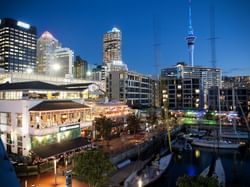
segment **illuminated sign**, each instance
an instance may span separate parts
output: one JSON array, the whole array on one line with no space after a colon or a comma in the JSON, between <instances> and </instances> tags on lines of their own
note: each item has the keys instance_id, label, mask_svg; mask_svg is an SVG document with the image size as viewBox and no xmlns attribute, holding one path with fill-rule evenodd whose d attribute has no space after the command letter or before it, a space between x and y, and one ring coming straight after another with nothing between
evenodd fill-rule
<instances>
[{"instance_id":1,"label":"illuminated sign","mask_svg":"<svg viewBox=\"0 0 250 187\"><path fill-rule=\"evenodd\" d=\"M26 23L19 21L18 20L17 25L26 29L29 29L30 27L30 25Z\"/></svg>"},{"instance_id":2,"label":"illuminated sign","mask_svg":"<svg viewBox=\"0 0 250 187\"><path fill-rule=\"evenodd\" d=\"M74 129L80 128L80 124L73 124L75 125L71 125L59 127L59 132L63 132Z\"/></svg>"}]
</instances>

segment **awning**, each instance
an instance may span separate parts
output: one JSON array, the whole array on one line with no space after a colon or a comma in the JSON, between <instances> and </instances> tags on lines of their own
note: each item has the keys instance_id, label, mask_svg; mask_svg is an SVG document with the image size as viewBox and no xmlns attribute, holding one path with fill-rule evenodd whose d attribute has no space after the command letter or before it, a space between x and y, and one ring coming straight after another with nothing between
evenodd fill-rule
<instances>
[{"instance_id":1,"label":"awning","mask_svg":"<svg viewBox=\"0 0 250 187\"><path fill-rule=\"evenodd\" d=\"M47 158L55 156L66 153L70 151L73 151L79 148L82 148L88 145L89 143L87 139L82 137L80 137L75 139L61 142L62 143L57 143L44 146L36 148L32 150L35 154L44 159Z\"/></svg>"}]
</instances>

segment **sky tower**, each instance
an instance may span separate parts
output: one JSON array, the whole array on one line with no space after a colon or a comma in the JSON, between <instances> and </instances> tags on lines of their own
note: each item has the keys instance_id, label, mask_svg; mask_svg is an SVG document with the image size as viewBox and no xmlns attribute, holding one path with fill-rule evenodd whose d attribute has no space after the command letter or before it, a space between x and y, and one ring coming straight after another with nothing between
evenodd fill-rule
<instances>
[{"instance_id":1,"label":"sky tower","mask_svg":"<svg viewBox=\"0 0 250 187\"><path fill-rule=\"evenodd\" d=\"M187 43L188 47L189 57L189 64L190 66L194 66L194 59L193 55L194 51L194 45L196 37L195 38L192 26L191 9L191 0L187 1L189 2L189 19L188 34L186 38Z\"/></svg>"}]
</instances>

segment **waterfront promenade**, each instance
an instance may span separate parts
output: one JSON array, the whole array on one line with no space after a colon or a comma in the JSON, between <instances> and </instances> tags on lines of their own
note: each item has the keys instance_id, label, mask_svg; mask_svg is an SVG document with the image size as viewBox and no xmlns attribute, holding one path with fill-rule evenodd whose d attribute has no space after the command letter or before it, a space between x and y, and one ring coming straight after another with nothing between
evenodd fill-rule
<instances>
[{"instance_id":1,"label":"waterfront promenade","mask_svg":"<svg viewBox=\"0 0 250 187\"><path fill-rule=\"evenodd\" d=\"M65 176L59 175L57 175L56 180L56 186L55 183L55 177L53 173L52 172L48 172L48 173L41 174L36 176L24 177L21 178L21 187L26 187L25 184L25 180L27 180L27 187L31 187L33 185L36 187L65 187L66 185L66 181ZM74 178L72 180L72 187L89 187L87 184Z\"/></svg>"},{"instance_id":2,"label":"waterfront promenade","mask_svg":"<svg viewBox=\"0 0 250 187\"><path fill-rule=\"evenodd\" d=\"M131 135L124 135L121 137L110 140L107 146L107 141L100 141L95 143L100 147L106 152L114 156L116 156L125 152L139 144L143 144L143 142L148 141L154 136L156 136L163 131L161 129L154 129L153 131L146 133ZM53 172L48 172L38 175L31 176L27 177L21 177L20 179L21 183L21 187L25 187L25 180L27 180L28 184L27 186L30 187L33 183L37 187L51 187L49 186L65 187L65 182L66 184L65 177L61 174L66 172L66 169L62 166L57 170L58 174L56 178L57 182L57 185L55 185L55 178ZM110 178L109 183L113 186L118 186L122 182L134 171L142 169L142 168L148 160L141 161L135 161L121 169L117 170ZM86 183L80 181L74 178L72 182L74 187L89 187Z\"/></svg>"}]
</instances>

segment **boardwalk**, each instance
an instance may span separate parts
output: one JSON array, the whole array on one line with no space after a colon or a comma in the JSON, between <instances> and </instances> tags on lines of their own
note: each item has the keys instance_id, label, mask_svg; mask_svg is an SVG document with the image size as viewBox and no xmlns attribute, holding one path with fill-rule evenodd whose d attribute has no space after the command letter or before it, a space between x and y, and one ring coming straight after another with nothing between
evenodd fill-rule
<instances>
[{"instance_id":1,"label":"boardwalk","mask_svg":"<svg viewBox=\"0 0 250 187\"><path fill-rule=\"evenodd\" d=\"M50 172L51 173L46 173L42 174L39 176L33 176L25 178L21 178L21 187L25 187L25 179L28 182L27 187L31 187L34 183L35 187L65 187L66 185L65 176L58 176L56 177L57 185L55 185L55 181L54 174ZM74 179L73 179L72 183L72 187L89 187L88 185L78 180Z\"/></svg>"}]
</instances>

